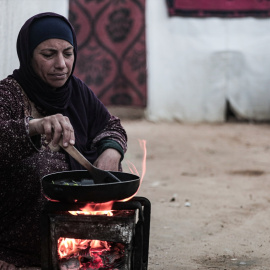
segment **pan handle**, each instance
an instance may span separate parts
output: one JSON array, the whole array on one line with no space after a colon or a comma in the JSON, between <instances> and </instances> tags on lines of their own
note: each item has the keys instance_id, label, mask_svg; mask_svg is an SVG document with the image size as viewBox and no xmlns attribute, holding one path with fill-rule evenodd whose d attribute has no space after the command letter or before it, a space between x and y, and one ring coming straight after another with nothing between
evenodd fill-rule
<instances>
[{"instance_id":1,"label":"pan handle","mask_svg":"<svg viewBox=\"0 0 270 270\"><path fill-rule=\"evenodd\" d=\"M63 150L64 150L80 164L85 168L91 173L92 173L94 167L76 148L74 148L76 147L69 144L67 147L65 147L63 145L62 137L59 142L59 144Z\"/></svg>"}]
</instances>

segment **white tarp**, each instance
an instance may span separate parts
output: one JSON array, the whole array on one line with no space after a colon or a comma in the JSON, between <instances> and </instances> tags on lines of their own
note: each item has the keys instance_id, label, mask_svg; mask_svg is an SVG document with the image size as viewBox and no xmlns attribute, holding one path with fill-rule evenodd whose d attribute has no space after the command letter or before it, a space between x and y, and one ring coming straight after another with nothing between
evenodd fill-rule
<instances>
[{"instance_id":1,"label":"white tarp","mask_svg":"<svg viewBox=\"0 0 270 270\"><path fill-rule=\"evenodd\" d=\"M0 0L0 65L0 80L4 78L8 75L12 73L14 69L19 67L19 63L16 50L16 42L19 31L22 26L27 19L34 15L38 13L45 12L55 12L63 15L67 18L68 14L69 0Z\"/></svg>"},{"instance_id":2,"label":"white tarp","mask_svg":"<svg viewBox=\"0 0 270 270\"><path fill-rule=\"evenodd\" d=\"M215 18L193 18L171 17L167 15L165 0L147 0L146 13L147 60L148 66L148 100L147 115L150 120L174 120L194 122L206 121L213 122L225 120L226 108L226 102L228 101L237 115L242 118L257 120L270 120L270 53L269 49L270 43L270 19L240 18L229 19Z\"/></svg>"}]
</instances>

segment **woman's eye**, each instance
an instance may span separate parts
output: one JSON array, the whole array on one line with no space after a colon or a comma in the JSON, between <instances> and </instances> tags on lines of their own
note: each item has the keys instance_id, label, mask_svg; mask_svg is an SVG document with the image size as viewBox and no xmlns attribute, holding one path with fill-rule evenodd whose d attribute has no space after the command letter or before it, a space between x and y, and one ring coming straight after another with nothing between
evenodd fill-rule
<instances>
[{"instance_id":1,"label":"woman's eye","mask_svg":"<svg viewBox=\"0 0 270 270\"><path fill-rule=\"evenodd\" d=\"M72 53L65 53L66 58L67 57L70 57L74 54Z\"/></svg>"},{"instance_id":2,"label":"woman's eye","mask_svg":"<svg viewBox=\"0 0 270 270\"><path fill-rule=\"evenodd\" d=\"M52 57L52 54L44 54L42 55L46 58L48 58Z\"/></svg>"}]
</instances>

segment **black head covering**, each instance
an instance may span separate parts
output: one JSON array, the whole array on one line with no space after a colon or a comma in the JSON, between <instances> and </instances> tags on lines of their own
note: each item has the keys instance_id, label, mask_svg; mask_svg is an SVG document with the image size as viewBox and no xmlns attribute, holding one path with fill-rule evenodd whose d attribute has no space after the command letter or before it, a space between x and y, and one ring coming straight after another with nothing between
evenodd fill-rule
<instances>
[{"instance_id":1,"label":"black head covering","mask_svg":"<svg viewBox=\"0 0 270 270\"><path fill-rule=\"evenodd\" d=\"M12 76L21 86L29 98L36 106L39 110L47 115L58 113L68 116L75 131L76 143L75 145L90 162L94 162L97 157L97 153L90 149L91 140L104 128L110 116L107 110L102 103L98 100L94 94L86 85L73 75L77 56L77 43L75 34L72 26L66 18L58 14L48 12L35 15L26 21L19 33L17 41L17 52L20 63L19 69L14 70ZM37 76L31 66L31 61L33 46L37 46L41 41L43 36L31 37L30 33L37 33L38 30L36 26L43 27L50 27L47 29L41 29L41 32L46 32L48 38L53 38L55 30L51 28L56 24L58 30L63 29L67 32L59 37L59 31L56 31L56 38L68 39L74 48L74 62L71 75L62 87L54 89ZM83 169L76 161L71 158L70 161L72 169Z\"/></svg>"},{"instance_id":2,"label":"black head covering","mask_svg":"<svg viewBox=\"0 0 270 270\"><path fill-rule=\"evenodd\" d=\"M33 53L34 49L42 42L48 39L56 38L58 39L62 39L67 41L72 45L74 45L73 40L73 35L71 27L62 18L56 17L51 17L47 16L34 21L31 25L30 27L29 36L29 40L30 52Z\"/></svg>"},{"instance_id":3,"label":"black head covering","mask_svg":"<svg viewBox=\"0 0 270 270\"><path fill-rule=\"evenodd\" d=\"M47 112L45 113L55 113L60 112L66 109L69 103L72 92L69 81L70 81L70 77L67 81L64 86L55 90L37 76L32 68L31 64L32 52L32 46L30 43L30 31L33 26L39 25L38 21L42 20L44 26L44 20L49 21L51 18L60 19L69 27L72 32L73 37L74 57L74 63L73 67L72 72L73 73L76 61L77 51L77 46L76 37L73 29L71 25L68 20L64 17L60 15L53 13L42 13L28 19L20 30L17 41L17 53L19 58L20 64L20 68L12 73L14 77L17 80L24 90L29 98L34 102L37 107L41 108ZM49 28L47 31L49 32Z\"/></svg>"}]
</instances>

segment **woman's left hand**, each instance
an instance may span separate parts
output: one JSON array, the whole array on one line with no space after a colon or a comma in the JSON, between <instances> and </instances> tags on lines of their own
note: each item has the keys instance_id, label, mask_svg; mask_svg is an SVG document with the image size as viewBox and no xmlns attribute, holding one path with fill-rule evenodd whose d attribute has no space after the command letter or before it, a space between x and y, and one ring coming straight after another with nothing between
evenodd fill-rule
<instances>
[{"instance_id":1,"label":"woman's left hand","mask_svg":"<svg viewBox=\"0 0 270 270\"><path fill-rule=\"evenodd\" d=\"M94 163L95 164L93 165L102 170L113 171L119 171L119 166L121 157L120 153L116 150L111 148L108 149L106 149L97 159Z\"/></svg>"}]
</instances>

